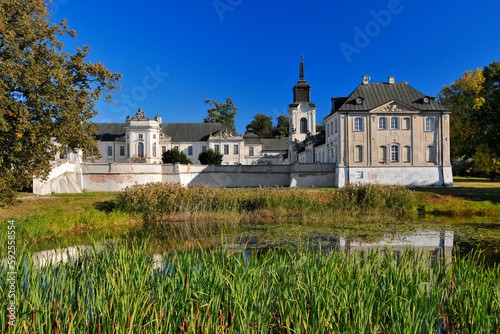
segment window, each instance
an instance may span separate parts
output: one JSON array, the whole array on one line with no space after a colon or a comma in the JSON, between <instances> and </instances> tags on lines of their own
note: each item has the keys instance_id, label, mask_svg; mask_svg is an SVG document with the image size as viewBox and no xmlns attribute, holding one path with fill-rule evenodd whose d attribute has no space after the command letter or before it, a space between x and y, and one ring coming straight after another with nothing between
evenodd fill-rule
<instances>
[{"instance_id":1,"label":"window","mask_svg":"<svg viewBox=\"0 0 500 334\"><path fill-rule=\"evenodd\" d=\"M254 147L249 147L249 156L254 156Z\"/></svg>"},{"instance_id":2,"label":"window","mask_svg":"<svg viewBox=\"0 0 500 334\"><path fill-rule=\"evenodd\" d=\"M427 162L434 162L435 160L435 153L434 146L430 145L426 147L426 158Z\"/></svg>"},{"instance_id":3,"label":"window","mask_svg":"<svg viewBox=\"0 0 500 334\"><path fill-rule=\"evenodd\" d=\"M425 120L425 131L433 131L434 129L434 119L431 117L426 117Z\"/></svg>"},{"instance_id":4,"label":"window","mask_svg":"<svg viewBox=\"0 0 500 334\"><path fill-rule=\"evenodd\" d=\"M379 124L378 128L381 130L386 130L387 128L387 121L386 117L380 117L379 120Z\"/></svg>"},{"instance_id":5,"label":"window","mask_svg":"<svg viewBox=\"0 0 500 334\"><path fill-rule=\"evenodd\" d=\"M327 123L327 130L326 133L328 137L330 134L330 125L331 124Z\"/></svg>"},{"instance_id":6,"label":"window","mask_svg":"<svg viewBox=\"0 0 500 334\"><path fill-rule=\"evenodd\" d=\"M174 146L174 149L178 151L179 151L179 146Z\"/></svg>"},{"instance_id":7,"label":"window","mask_svg":"<svg viewBox=\"0 0 500 334\"><path fill-rule=\"evenodd\" d=\"M400 146L395 145L391 146L391 161L394 162L398 162L399 160L399 147Z\"/></svg>"},{"instance_id":8,"label":"window","mask_svg":"<svg viewBox=\"0 0 500 334\"><path fill-rule=\"evenodd\" d=\"M207 150L207 146L202 146L202 152L208 151Z\"/></svg>"},{"instance_id":9,"label":"window","mask_svg":"<svg viewBox=\"0 0 500 334\"><path fill-rule=\"evenodd\" d=\"M143 139L143 134L139 134L138 137L139 139Z\"/></svg>"},{"instance_id":10,"label":"window","mask_svg":"<svg viewBox=\"0 0 500 334\"><path fill-rule=\"evenodd\" d=\"M153 139L156 139L156 134L153 134Z\"/></svg>"},{"instance_id":11,"label":"window","mask_svg":"<svg viewBox=\"0 0 500 334\"><path fill-rule=\"evenodd\" d=\"M229 153L229 145L225 144L224 147L224 154L228 155Z\"/></svg>"},{"instance_id":12,"label":"window","mask_svg":"<svg viewBox=\"0 0 500 334\"><path fill-rule=\"evenodd\" d=\"M410 130L410 118L406 117L404 118L403 119L403 129L406 130Z\"/></svg>"},{"instance_id":13,"label":"window","mask_svg":"<svg viewBox=\"0 0 500 334\"><path fill-rule=\"evenodd\" d=\"M218 144L213 147L215 147L215 151L216 153L220 153L220 147Z\"/></svg>"},{"instance_id":14,"label":"window","mask_svg":"<svg viewBox=\"0 0 500 334\"><path fill-rule=\"evenodd\" d=\"M138 157L144 157L144 144L141 142L139 142L137 148L138 148L137 153L138 151Z\"/></svg>"},{"instance_id":15,"label":"window","mask_svg":"<svg viewBox=\"0 0 500 334\"><path fill-rule=\"evenodd\" d=\"M399 121L398 117L391 117L391 129L399 129Z\"/></svg>"},{"instance_id":16,"label":"window","mask_svg":"<svg viewBox=\"0 0 500 334\"><path fill-rule=\"evenodd\" d=\"M235 144L233 147L233 153L234 155L238 155L239 153L239 145Z\"/></svg>"},{"instance_id":17,"label":"window","mask_svg":"<svg viewBox=\"0 0 500 334\"><path fill-rule=\"evenodd\" d=\"M336 162L336 147L333 147L332 150L332 159L333 157L332 161L335 162Z\"/></svg>"},{"instance_id":18,"label":"window","mask_svg":"<svg viewBox=\"0 0 500 334\"><path fill-rule=\"evenodd\" d=\"M337 119L335 119L334 124L335 133L337 133Z\"/></svg>"},{"instance_id":19,"label":"window","mask_svg":"<svg viewBox=\"0 0 500 334\"><path fill-rule=\"evenodd\" d=\"M380 146L379 149L379 161L382 162L387 162L387 147L385 146Z\"/></svg>"},{"instance_id":20,"label":"window","mask_svg":"<svg viewBox=\"0 0 500 334\"><path fill-rule=\"evenodd\" d=\"M357 162L362 162L363 160L363 146L359 145L358 144L355 148L355 150L354 155L355 153L354 161Z\"/></svg>"},{"instance_id":21,"label":"window","mask_svg":"<svg viewBox=\"0 0 500 334\"><path fill-rule=\"evenodd\" d=\"M125 154L125 147L124 146L120 146L120 156L124 156Z\"/></svg>"},{"instance_id":22,"label":"window","mask_svg":"<svg viewBox=\"0 0 500 334\"><path fill-rule=\"evenodd\" d=\"M130 157L130 144L127 144L127 157Z\"/></svg>"},{"instance_id":23,"label":"window","mask_svg":"<svg viewBox=\"0 0 500 334\"><path fill-rule=\"evenodd\" d=\"M162 156L163 154L164 153L167 151L166 146L162 146Z\"/></svg>"},{"instance_id":24,"label":"window","mask_svg":"<svg viewBox=\"0 0 500 334\"><path fill-rule=\"evenodd\" d=\"M404 149L404 155L403 159L405 159L402 161L406 162L410 162L411 158L411 150L410 146L405 146Z\"/></svg>"},{"instance_id":25,"label":"window","mask_svg":"<svg viewBox=\"0 0 500 334\"><path fill-rule=\"evenodd\" d=\"M354 119L354 131L363 131L363 119L360 117L358 117Z\"/></svg>"},{"instance_id":26,"label":"window","mask_svg":"<svg viewBox=\"0 0 500 334\"><path fill-rule=\"evenodd\" d=\"M191 145L189 146L188 147L188 155L193 155L193 146Z\"/></svg>"},{"instance_id":27,"label":"window","mask_svg":"<svg viewBox=\"0 0 500 334\"><path fill-rule=\"evenodd\" d=\"M307 133L307 120L306 118L302 118L300 121L300 133Z\"/></svg>"},{"instance_id":28,"label":"window","mask_svg":"<svg viewBox=\"0 0 500 334\"><path fill-rule=\"evenodd\" d=\"M156 143L153 143L153 152L152 150L153 154L152 153L153 157L156 157L157 155L157 147Z\"/></svg>"},{"instance_id":29,"label":"window","mask_svg":"<svg viewBox=\"0 0 500 334\"><path fill-rule=\"evenodd\" d=\"M108 146L108 154L106 155L111 156L113 155L113 151L112 146Z\"/></svg>"}]
</instances>

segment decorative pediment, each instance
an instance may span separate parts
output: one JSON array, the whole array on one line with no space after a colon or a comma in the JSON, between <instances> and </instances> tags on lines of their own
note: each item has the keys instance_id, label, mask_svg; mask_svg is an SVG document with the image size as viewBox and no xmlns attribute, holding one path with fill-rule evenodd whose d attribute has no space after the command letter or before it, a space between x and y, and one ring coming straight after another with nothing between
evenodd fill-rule
<instances>
[{"instance_id":1,"label":"decorative pediment","mask_svg":"<svg viewBox=\"0 0 500 334\"><path fill-rule=\"evenodd\" d=\"M420 113L420 110L417 109L413 107L407 105L401 102L394 100L389 102L375 108L370 111L370 113Z\"/></svg>"},{"instance_id":2,"label":"decorative pediment","mask_svg":"<svg viewBox=\"0 0 500 334\"><path fill-rule=\"evenodd\" d=\"M170 137L162 132L161 131L159 136L160 140L171 140L171 137Z\"/></svg>"},{"instance_id":3,"label":"decorative pediment","mask_svg":"<svg viewBox=\"0 0 500 334\"><path fill-rule=\"evenodd\" d=\"M226 129L215 132L215 133L210 135L209 140L228 140L226 139L232 140L236 139L237 140L241 140L244 138L243 137L233 133L234 132L227 130L229 129Z\"/></svg>"}]
</instances>

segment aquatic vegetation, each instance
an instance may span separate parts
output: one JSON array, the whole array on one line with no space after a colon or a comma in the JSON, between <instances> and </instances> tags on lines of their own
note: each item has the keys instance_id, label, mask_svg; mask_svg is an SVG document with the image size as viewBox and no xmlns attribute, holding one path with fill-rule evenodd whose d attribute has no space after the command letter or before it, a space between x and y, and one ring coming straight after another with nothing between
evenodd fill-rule
<instances>
[{"instance_id":1,"label":"aquatic vegetation","mask_svg":"<svg viewBox=\"0 0 500 334\"><path fill-rule=\"evenodd\" d=\"M10 329L12 333L39 332L145 333L239 333L243 332L278 333L328 332L335 333L434 333L443 327L449 332L494 332L500 325L500 267L486 268L471 257L453 259L450 264L433 260L422 253L409 250L398 256L382 256L376 252L347 253L340 251L327 253L303 245L296 249L286 248L272 249L266 253L249 256L241 250L232 250L226 246L208 250L185 250L163 255L160 262L148 252L148 242L126 241L120 244L103 248L96 246L73 262L53 267L35 268L26 251L19 249L16 264L16 301L18 308L16 327ZM0 309L7 309L5 273L0 275ZM7 314L0 311L1 332L8 332Z\"/></svg>"},{"instance_id":2,"label":"aquatic vegetation","mask_svg":"<svg viewBox=\"0 0 500 334\"><path fill-rule=\"evenodd\" d=\"M151 219L175 212L203 212L246 213L261 210L286 211L290 213L323 213L327 215L335 213L350 215L362 212L366 214L367 210L402 216L416 214L418 205L416 198L411 190L403 187L394 187L371 184L361 185L350 185L341 189L333 189L325 194L312 191L308 189L260 188L252 189L235 189L216 187L204 185L195 185L187 187L169 183L148 183L150 184L132 186L117 195L117 207L126 212L142 214L146 219Z\"/></svg>"}]
</instances>

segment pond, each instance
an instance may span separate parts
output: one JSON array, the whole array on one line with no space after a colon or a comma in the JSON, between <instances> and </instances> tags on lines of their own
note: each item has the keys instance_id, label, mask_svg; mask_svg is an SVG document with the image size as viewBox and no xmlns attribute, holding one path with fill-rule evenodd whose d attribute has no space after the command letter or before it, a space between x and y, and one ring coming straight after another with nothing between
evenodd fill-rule
<instances>
[{"instance_id":1,"label":"pond","mask_svg":"<svg viewBox=\"0 0 500 334\"><path fill-rule=\"evenodd\" d=\"M234 250L249 253L258 253L284 245L293 246L306 243L313 247L325 250L340 249L352 252L362 249L385 248L396 254L406 248L410 247L428 252L439 250L440 254L450 258L452 254L463 256L471 252L480 252L479 258L488 266L500 263L500 222L490 219L472 219L427 219L385 226L379 231L364 230L362 226L355 227L351 230L339 230L332 226L311 225L295 222L282 222L259 224L249 222L237 225L213 224L205 227L187 223L165 224L145 224L126 228L95 231L91 233L77 233L29 245L29 250L35 253L52 249L88 244L97 240L138 239L147 239L150 245L150 251L156 253L167 252L184 248L210 248L224 243Z\"/></svg>"}]
</instances>

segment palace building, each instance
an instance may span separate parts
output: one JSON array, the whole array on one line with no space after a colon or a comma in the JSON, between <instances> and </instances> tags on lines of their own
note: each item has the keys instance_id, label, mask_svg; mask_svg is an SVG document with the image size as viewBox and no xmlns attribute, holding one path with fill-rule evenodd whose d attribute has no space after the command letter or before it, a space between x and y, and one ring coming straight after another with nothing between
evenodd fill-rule
<instances>
[{"instance_id":1,"label":"palace building","mask_svg":"<svg viewBox=\"0 0 500 334\"><path fill-rule=\"evenodd\" d=\"M262 139L249 128L241 135L218 123L163 123L161 117L148 118L141 108L134 117L127 116L124 123L99 123L96 138L102 156L95 164L85 163L58 167L59 172L54 172L53 178L63 180L53 186L39 182L40 193L66 188L101 190L123 189L128 184L150 182L211 183L223 186L329 186L342 187L349 183L376 183L389 185L422 186L449 186L453 183L450 156L449 111L435 101L434 97L422 93L406 82L397 82L390 76L386 82L370 82L369 76L363 76L361 84L347 97L332 97L331 112L323 119L324 131L316 132L316 106L310 99L311 87L304 78L304 62L300 61L299 81L293 88L293 101L289 106L289 137L278 139ZM186 167L162 165L162 153L173 148L183 151L193 164ZM222 166L199 166L198 155L209 149L223 154Z\"/></svg>"}]
</instances>

